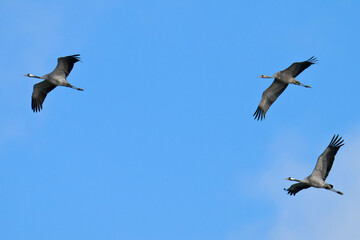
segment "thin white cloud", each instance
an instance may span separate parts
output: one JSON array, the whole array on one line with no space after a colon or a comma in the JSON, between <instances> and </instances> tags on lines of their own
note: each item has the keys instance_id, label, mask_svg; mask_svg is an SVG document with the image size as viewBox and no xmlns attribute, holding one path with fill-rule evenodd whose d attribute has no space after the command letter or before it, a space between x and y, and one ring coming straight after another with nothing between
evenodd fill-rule
<instances>
[{"instance_id":1,"label":"thin white cloud","mask_svg":"<svg viewBox=\"0 0 360 240\"><path fill-rule=\"evenodd\" d=\"M270 190L270 195L277 208L277 213L271 230L267 239L312 239L356 239L360 238L360 229L358 226L358 217L360 214L360 207L359 203L360 197L360 179L358 176L360 172L360 162L358 158L358 149L360 149L360 133L356 130L357 134L350 136L343 136L346 145L340 149L336 157L333 169L329 176L327 181L335 186L335 188L344 192L344 197L329 191L321 189L308 189L298 193L295 197L287 195L285 192L280 193L274 190ZM265 176L273 176L274 168L280 168L283 173L281 177L287 177L291 175L299 178L306 177L312 171L317 159L317 155L313 160L313 165L308 169L308 163L304 164L302 159L295 159L300 162L291 161L286 157L282 157ZM293 183L284 180L278 181L271 185L267 179L260 184L267 188L274 189L274 185L288 187ZM296 156L300 151L292 152L292 157Z\"/></svg>"},{"instance_id":2,"label":"thin white cloud","mask_svg":"<svg viewBox=\"0 0 360 240\"><path fill-rule=\"evenodd\" d=\"M256 222L251 222L247 225L239 227L239 229L230 233L226 239L232 240L241 238L250 239L298 240L303 239L360 239L360 229L358 225L358 217L360 213L360 177L360 161L358 157L360 146L360 129L356 128L349 135L343 134L345 144L337 154L333 168L326 182L333 184L335 189L345 192L342 196L327 190L311 188L299 192L295 197L287 194L283 189L289 187L293 182L285 181L284 177L304 178L311 173L319 156L331 140L332 134L321 143L311 147L311 141L305 141L305 137L300 133L292 132L290 139L288 133L283 134L274 141L269 151L268 161L272 163L258 171L256 178L253 173L239 178L239 191L246 189L248 201L266 201L272 215L265 214L263 218ZM324 145L319 152L319 145ZM284 142L284 139L292 140Z\"/></svg>"}]
</instances>

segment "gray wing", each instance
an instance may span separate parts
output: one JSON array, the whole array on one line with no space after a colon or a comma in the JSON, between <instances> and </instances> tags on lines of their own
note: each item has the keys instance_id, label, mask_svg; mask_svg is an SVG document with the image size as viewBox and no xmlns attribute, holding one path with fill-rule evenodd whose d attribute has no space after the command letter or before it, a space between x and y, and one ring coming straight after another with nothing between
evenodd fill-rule
<instances>
[{"instance_id":1,"label":"gray wing","mask_svg":"<svg viewBox=\"0 0 360 240\"><path fill-rule=\"evenodd\" d=\"M32 110L35 112L37 112L41 110L42 109L42 105L48 93L53 90L56 86L49 82L45 80L41 82L34 85L33 89L32 98Z\"/></svg>"},{"instance_id":2,"label":"gray wing","mask_svg":"<svg viewBox=\"0 0 360 240\"><path fill-rule=\"evenodd\" d=\"M286 88L289 85L275 79L268 89L266 89L263 93L262 98L259 105L257 109L253 115L256 120L261 120L265 119L265 115L269 108L282 93Z\"/></svg>"},{"instance_id":3,"label":"gray wing","mask_svg":"<svg viewBox=\"0 0 360 240\"><path fill-rule=\"evenodd\" d=\"M74 64L79 61L80 61L80 54L75 54L77 55L74 55L63 57L58 58L58 63L56 67L52 73L50 74L53 74L61 76L66 79L66 78L70 73L73 68Z\"/></svg>"},{"instance_id":4,"label":"gray wing","mask_svg":"<svg viewBox=\"0 0 360 240\"><path fill-rule=\"evenodd\" d=\"M318 61L317 60L314 56L305 61L301 62L296 62L291 65L291 66L284 70L282 72L286 74L290 75L295 78L296 77L307 68L313 64L314 64Z\"/></svg>"},{"instance_id":5,"label":"gray wing","mask_svg":"<svg viewBox=\"0 0 360 240\"><path fill-rule=\"evenodd\" d=\"M340 148L340 147L344 145L343 142L345 141L340 137L339 139L339 135L334 135L330 143L323 153L322 153L318 159L316 166L311 175L316 176L321 178L325 181L332 167L335 157L336 154Z\"/></svg>"},{"instance_id":6,"label":"gray wing","mask_svg":"<svg viewBox=\"0 0 360 240\"><path fill-rule=\"evenodd\" d=\"M289 193L287 194L293 195L295 196L298 192L304 189L306 189L310 187L311 186L305 183L297 183L292 185L291 184L290 188L287 189L283 189Z\"/></svg>"}]
</instances>

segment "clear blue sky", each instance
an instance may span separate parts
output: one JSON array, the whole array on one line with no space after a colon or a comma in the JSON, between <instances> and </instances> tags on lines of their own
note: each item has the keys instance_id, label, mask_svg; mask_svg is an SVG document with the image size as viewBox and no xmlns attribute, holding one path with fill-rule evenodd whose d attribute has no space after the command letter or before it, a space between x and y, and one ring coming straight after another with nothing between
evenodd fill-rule
<instances>
[{"instance_id":1,"label":"clear blue sky","mask_svg":"<svg viewBox=\"0 0 360 240\"><path fill-rule=\"evenodd\" d=\"M359 165L356 150L360 148L359 76L360 36L358 32L360 3L356 1L243 1L197 0L49 1L1 0L0 5L0 99L2 110L0 121L0 239L5 240L77 240L81 239L174 240L298 239L327 237L333 239L360 237L358 222L360 196L356 190L360 188ZM323 190L309 189L291 198L282 189L291 185L284 177L302 178L311 173L317 159L335 133L342 134L346 144L339 152L328 181L346 194L342 196ZM262 74L270 75L289 66L292 62L305 60L315 55L320 61L301 74L298 80L313 87L309 89L290 85L270 109L264 122L254 121L252 115L271 80L256 78ZM24 77L27 73L41 75L51 72L56 65L57 57L80 53L83 63L77 63L68 78L70 83L86 90L82 92L60 87L49 94L40 113L33 113L30 106L32 87L36 80Z\"/></svg>"}]
</instances>

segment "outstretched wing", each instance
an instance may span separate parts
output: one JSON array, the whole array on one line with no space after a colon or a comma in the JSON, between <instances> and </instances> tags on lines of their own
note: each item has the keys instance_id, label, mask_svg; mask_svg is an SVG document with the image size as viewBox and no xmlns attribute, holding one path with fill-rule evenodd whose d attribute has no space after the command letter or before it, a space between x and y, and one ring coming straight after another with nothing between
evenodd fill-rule
<instances>
[{"instance_id":1,"label":"outstretched wing","mask_svg":"<svg viewBox=\"0 0 360 240\"><path fill-rule=\"evenodd\" d=\"M73 68L74 64L79 61L80 61L80 54L75 54L77 55L74 55L63 57L58 58L58 63L56 67L52 73L51 74L59 75L65 78L68 76Z\"/></svg>"},{"instance_id":2,"label":"outstretched wing","mask_svg":"<svg viewBox=\"0 0 360 240\"><path fill-rule=\"evenodd\" d=\"M283 190L288 191L288 194L293 195L295 196L298 192L304 189L306 189L310 187L308 184L304 183L298 183L291 185L290 188L286 189Z\"/></svg>"},{"instance_id":3,"label":"outstretched wing","mask_svg":"<svg viewBox=\"0 0 360 240\"><path fill-rule=\"evenodd\" d=\"M322 153L318 159L316 166L311 175L320 177L325 181L332 167L335 157L336 154L340 148L340 147L344 145L343 142L345 141L340 137L339 139L339 135L334 135L330 143L323 153Z\"/></svg>"},{"instance_id":4,"label":"outstretched wing","mask_svg":"<svg viewBox=\"0 0 360 240\"><path fill-rule=\"evenodd\" d=\"M53 90L56 86L54 85L50 82L46 80L43 81L34 85L33 89L32 98L32 110L35 112L37 112L41 110L42 109L42 105L48 93Z\"/></svg>"},{"instance_id":5,"label":"outstretched wing","mask_svg":"<svg viewBox=\"0 0 360 240\"><path fill-rule=\"evenodd\" d=\"M296 77L307 68L313 64L314 64L318 61L314 56L303 62L296 62L291 65L291 66L284 70L282 72L291 76L295 78Z\"/></svg>"},{"instance_id":6,"label":"outstretched wing","mask_svg":"<svg viewBox=\"0 0 360 240\"><path fill-rule=\"evenodd\" d=\"M263 93L262 98L259 105L257 109L253 115L256 120L263 120L265 117L265 115L269 108L282 93L286 88L288 85L276 79L275 79L268 89L266 89Z\"/></svg>"}]
</instances>

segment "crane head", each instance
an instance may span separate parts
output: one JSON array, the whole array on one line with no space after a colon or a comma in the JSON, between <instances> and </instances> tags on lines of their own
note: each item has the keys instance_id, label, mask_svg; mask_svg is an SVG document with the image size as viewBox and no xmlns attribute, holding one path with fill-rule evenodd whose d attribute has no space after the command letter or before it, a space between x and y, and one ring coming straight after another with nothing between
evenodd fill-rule
<instances>
[{"instance_id":1,"label":"crane head","mask_svg":"<svg viewBox=\"0 0 360 240\"><path fill-rule=\"evenodd\" d=\"M261 78L265 78L267 76L263 75L261 75L257 77Z\"/></svg>"},{"instance_id":2,"label":"crane head","mask_svg":"<svg viewBox=\"0 0 360 240\"><path fill-rule=\"evenodd\" d=\"M291 177L287 177L289 178L285 178L285 180L293 181L294 179Z\"/></svg>"},{"instance_id":3,"label":"crane head","mask_svg":"<svg viewBox=\"0 0 360 240\"><path fill-rule=\"evenodd\" d=\"M32 77L35 75L33 75L29 73L23 76Z\"/></svg>"}]
</instances>

